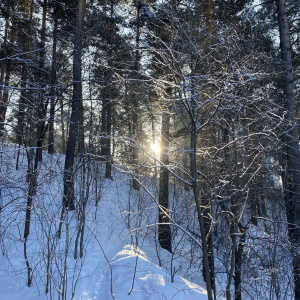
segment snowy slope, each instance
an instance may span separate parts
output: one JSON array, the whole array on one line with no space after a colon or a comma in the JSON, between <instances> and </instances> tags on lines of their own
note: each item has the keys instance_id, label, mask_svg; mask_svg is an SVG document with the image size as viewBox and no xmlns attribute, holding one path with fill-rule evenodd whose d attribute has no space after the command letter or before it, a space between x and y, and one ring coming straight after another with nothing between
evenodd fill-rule
<instances>
[{"instance_id":1,"label":"snowy slope","mask_svg":"<svg viewBox=\"0 0 300 300\"><path fill-rule=\"evenodd\" d=\"M87 169L88 176L83 180L82 174L77 174L77 191L83 191L90 201L86 210L86 222L84 238L84 257L74 259L75 240L77 235L79 211L69 212L64 220L61 238L57 238L61 210L63 157L59 155L51 156L45 155L39 175L39 185L32 212L31 231L27 245L29 262L32 269L32 283L30 287L26 287L27 277L27 270L25 265L23 235L26 201L27 184L25 179L27 162L25 153L21 152L20 169L15 171L17 148L11 145L4 145L1 161L1 216L0 223L1 227L0 286L0 299L16 300L43 299L138 299L207 299L204 288L180 276L180 272L175 272L176 261L172 261L172 256L157 246L155 239L156 204L143 193L132 192L129 187L128 175L115 172L115 180L103 180L101 176L101 166L94 164ZM172 262L169 269L162 261ZM48 294L44 293L48 285ZM95 205L97 199L99 205Z\"/></svg>"}]
</instances>

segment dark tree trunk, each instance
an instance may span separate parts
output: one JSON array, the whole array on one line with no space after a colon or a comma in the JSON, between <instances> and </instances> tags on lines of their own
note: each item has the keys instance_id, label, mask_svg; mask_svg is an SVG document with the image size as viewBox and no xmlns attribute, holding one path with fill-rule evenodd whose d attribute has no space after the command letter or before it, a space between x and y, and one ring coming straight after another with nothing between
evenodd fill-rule
<instances>
[{"instance_id":1,"label":"dark tree trunk","mask_svg":"<svg viewBox=\"0 0 300 300\"><path fill-rule=\"evenodd\" d=\"M241 291L242 291L241 287L242 281L242 271L241 273L242 265L242 257L246 240L246 238L247 228L243 226L239 223L239 227L240 233L241 231L240 237L235 254L235 274L234 278L235 294L234 300L242 300L242 295Z\"/></svg>"},{"instance_id":2,"label":"dark tree trunk","mask_svg":"<svg viewBox=\"0 0 300 300\"><path fill-rule=\"evenodd\" d=\"M134 190L139 190L140 186L139 179L138 181L139 171L138 167L139 161L139 150L135 142L138 141L139 137L138 138L139 114L138 116L139 105L137 97L138 97L136 92L133 92L132 95L133 99L132 100L133 112L132 121L131 119L132 125L132 130L134 141L132 149L132 161L134 168L132 186ZM137 21L135 43L136 50L135 51L134 72L133 79L139 79L140 59L140 49L139 51L140 43L140 21L139 23L140 18L141 2L137 2Z\"/></svg>"},{"instance_id":3,"label":"dark tree trunk","mask_svg":"<svg viewBox=\"0 0 300 300\"><path fill-rule=\"evenodd\" d=\"M112 114L113 108L112 95L110 95L110 91L114 88L112 83L113 77L113 44L112 39L115 34L116 25L114 19L114 1L111 0L110 5L110 19L108 23L108 28L109 34L107 35L108 55L108 69L105 75L105 79L107 83L106 87L104 87L104 96L105 98L102 102L102 120L101 129L102 133L101 146L101 158L106 162L106 166L105 177L112 180L112 173L111 175L112 167L112 153L111 149L112 129Z\"/></svg>"},{"instance_id":4,"label":"dark tree trunk","mask_svg":"<svg viewBox=\"0 0 300 300\"><path fill-rule=\"evenodd\" d=\"M78 0L77 5L78 5L77 10L76 24L74 34L74 43L73 66L73 88L72 107L69 130L69 134L67 143L64 170L64 182L63 205L66 209L71 210L75 209L74 180L74 165L76 144L78 144L78 152L82 153L84 145L83 138L83 115L82 92L81 58L82 54L82 34L85 6L85 0Z\"/></svg>"},{"instance_id":5,"label":"dark tree trunk","mask_svg":"<svg viewBox=\"0 0 300 300\"><path fill-rule=\"evenodd\" d=\"M212 275L209 256L210 256L209 251L208 243L203 215L203 211L202 200L200 197L200 189L198 181L197 162L197 125L196 120L192 118L191 123L191 140L190 163L193 193L195 201L197 212L197 216L199 224L199 227L201 235L202 250L203 258L203 267L204 279L206 283L207 294L208 296L208 300L212 300L213 298ZM194 104L192 104L192 116L196 116L194 109Z\"/></svg>"},{"instance_id":6,"label":"dark tree trunk","mask_svg":"<svg viewBox=\"0 0 300 300\"><path fill-rule=\"evenodd\" d=\"M50 101L50 110L48 134L48 152L49 154L53 154L55 153L54 140L54 127L55 105L55 101L56 91L55 87L56 81L56 66L57 38L57 30L58 22L56 17L54 16L53 40L52 51L52 61L51 70L51 74Z\"/></svg>"},{"instance_id":7,"label":"dark tree trunk","mask_svg":"<svg viewBox=\"0 0 300 300\"><path fill-rule=\"evenodd\" d=\"M161 150L160 155L161 167L159 181L159 210L158 233L158 240L162 248L163 248L172 253L171 231L169 222L170 222L168 215L169 213L169 172L168 168L169 162L169 150L170 128L170 115L168 111L167 112L163 112L162 116L161 139Z\"/></svg>"},{"instance_id":8,"label":"dark tree trunk","mask_svg":"<svg viewBox=\"0 0 300 300\"><path fill-rule=\"evenodd\" d=\"M101 160L104 161L106 160L107 150L107 111L107 107L109 100L105 99L102 100L101 120L101 138L100 143L101 151L100 149Z\"/></svg>"},{"instance_id":9,"label":"dark tree trunk","mask_svg":"<svg viewBox=\"0 0 300 300\"><path fill-rule=\"evenodd\" d=\"M112 101L110 100L108 104L107 111L107 137L108 135L107 142L107 146L106 144L107 149L107 153L106 168L105 177L109 179L112 179L112 172L111 174L112 168L112 160L111 145L112 127Z\"/></svg>"},{"instance_id":10,"label":"dark tree trunk","mask_svg":"<svg viewBox=\"0 0 300 300\"><path fill-rule=\"evenodd\" d=\"M26 240L30 232L30 218L32 207L33 198L36 194L38 173L38 165L42 158L42 148L43 142L45 135L45 119L47 104L47 100L44 105L44 94L42 90L38 91L38 100L37 107L38 111L37 115L38 119L37 124L37 131L35 153L35 157L28 148L27 150L28 168L27 172L28 176L28 185L29 183L26 211L25 225L24 234L24 239ZM41 37L39 61L39 70L38 74L41 81L40 84L40 88L42 89L45 85L44 67L45 63L45 50L46 28L47 4L47 0L44 0L43 7Z\"/></svg>"},{"instance_id":11,"label":"dark tree trunk","mask_svg":"<svg viewBox=\"0 0 300 300\"><path fill-rule=\"evenodd\" d=\"M61 118L61 130L62 138L61 143L62 148L61 149L62 153L66 153L66 140L65 135L66 135L65 131L65 127L64 112L63 100L61 98L60 100L60 110L61 114L60 112Z\"/></svg>"},{"instance_id":12,"label":"dark tree trunk","mask_svg":"<svg viewBox=\"0 0 300 300\"><path fill-rule=\"evenodd\" d=\"M136 113L137 112L132 113L134 114L132 124L132 135L134 138L134 142L133 140L131 149L132 153L132 164L134 169L133 172L132 187L133 189L138 191L140 188L140 183L138 178L139 176L139 150L137 144L136 146L136 142L138 139L138 132L137 128L138 124L138 117ZM133 101L136 102L138 101ZM135 103L134 106L136 105Z\"/></svg>"},{"instance_id":13,"label":"dark tree trunk","mask_svg":"<svg viewBox=\"0 0 300 300\"><path fill-rule=\"evenodd\" d=\"M22 64L20 84L21 88L19 101L18 105L17 120L17 128L16 128L19 147L17 156L16 169L18 169L19 158L21 145L25 145L26 148L29 143L25 132L26 126L30 127L29 123L32 123L32 118L26 118L26 114L29 109L30 111L30 106L28 100L30 96L30 92L26 89L28 84L28 80L30 72L30 68L27 63ZM24 53L24 60L30 60L29 53L31 49L33 35L32 25L33 27L33 14L34 0L31 1L28 13L25 17L27 21L24 29L26 34L19 36L22 45L22 49Z\"/></svg>"},{"instance_id":14,"label":"dark tree trunk","mask_svg":"<svg viewBox=\"0 0 300 300\"><path fill-rule=\"evenodd\" d=\"M300 259L299 252L300 230L300 163L299 140L299 133L298 122L296 114L297 113L293 69L291 48L288 18L286 10L286 4L285 0L277 0L278 19L280 38L281 55L285 70L285 79L284 84L285 90L285 98L287 113L286 115L288 127L287 133L285 138L288 151L287 152L287 167L286 174L287 190L285 190L286 210L287 217L289 238L291 243L291 253L293 257L294 281L295 300L300 300Z\"/></svg>"},{"instance_id":15,"label":"dark tree trunk","mask_svg":"<svg viewBox=\"0 0 300 300\"><path fill-rule=\"evenodd\" d=\"M203 215L203 221L204 225L205 235L207 239L207 249L208 259L211 281L211 286L213 290L215 289L215 285L214 264L214 253L213 249L212 228L212 218L211 203L210 199L207 195L203 195L202 199ZM203 265L203 276L205 279L205 270Z\"/></svg>"},{"instance_id":16,"label":"dark tree trunk","mask_svg":"<svg viewBox=\"0 0 300 300\"><path fill-rule=\"evenodd\" d=\"M38 120L37 121L36 152L36 156L39 161L42 161L42 152L43 142L45 137L46 123L45 119L47 110L48 103L48 99L45 99L45 94L44 89L46 84L45 79L45 52L46 32L46 28L47 6L47 0L43 1L42 25L40 39L41 37L40 46L39 61L38 68L39 66L38 76L40 81L39 85L40 91L38 91L38 99L36 104L37 108L37 116Z\"/></svg>"},{"instance_id":17,"label":"dark tree trunk","mask_svg":"<svg viewBox=\"0 0 300 300\"><path fill-rule=\"evenodd\" d=\"M32 282L32 269L29 262L27 254L27 242L30 231L31 215L33 200L34 195L35 197L37 186L38 168L39 156L39 152L38 150L40 134L41 126L40 119L37 120L36 129L37 129L34 143L31 141L28 143L32 146L35 142L35 152L33 148L26 148L28 168L27 169L27 174L28 190L26 208L24 230L24 256L27 269L27 285L30 286ZM19 135L19 145L24 143L26 147L26 140L23 135L24 131L25 124L24 119L25 104L27 101L26 92L22 90L20 96L20 103L18 117L18 126L20 130ZM28 40L32 39L32 31L33 9L34 0L32 0L30 8L29 21L30 19L28 33L29 31ZM22 70L21 80L24 87L27 85L27 68L25 65ZM35 103L36 105L35 109L39 110L38 111L37 116L40 117L41 103ZM38 96L40 96L40 91L38 91ZM42 98L38 100L42 103ZM31 118L27 118L27 121L32 119ZM39 68L41 65L39 62ZM44 20L44 14L43 17Z\"/></svg>"},{"instance_id":18,"label":"dark tree trunk","mask_svg":"<svg viewBox=\"0 0 300 300\"><path fill-rule=\"evenodd\" d=\"M100 151L101 156L101 160L105 161L106 163L105 177L109 179L112 179L111 168L112 159L111 154L111 145L112 123L112 101L110 100L103 100L102 102L101 125L101 153Z\"/></svg>"}]
</instances>

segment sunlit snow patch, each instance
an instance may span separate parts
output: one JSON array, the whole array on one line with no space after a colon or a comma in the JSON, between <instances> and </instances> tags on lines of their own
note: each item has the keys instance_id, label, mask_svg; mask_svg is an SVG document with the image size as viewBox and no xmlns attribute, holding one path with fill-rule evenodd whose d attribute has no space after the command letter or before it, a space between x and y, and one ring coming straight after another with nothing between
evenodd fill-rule
<instances>
[{"instance_id":1,"label":"sunlit snow patch","mask_svg":"<svg viewBox=\"0 0 300 300\"><path fill-rule=\"evenodd\" d=\"M131 245L125 245L123 249L114 256L112 264L112 292L116 300L117 299L142 299L175 299L179 300L184 299L207 299L206 291L198 285L191 282L178 276L175 276L173 284L167 271L148 260L146 253L139 248Z\"/></svg>"}]
</instances>

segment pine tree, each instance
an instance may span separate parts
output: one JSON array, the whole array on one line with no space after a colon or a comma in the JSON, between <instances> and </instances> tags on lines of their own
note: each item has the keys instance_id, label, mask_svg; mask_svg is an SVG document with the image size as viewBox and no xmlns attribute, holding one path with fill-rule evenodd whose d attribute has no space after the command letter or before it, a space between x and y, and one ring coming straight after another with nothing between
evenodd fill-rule
<instances>
[{"instance_id":1,"label":"pine tree","mask_svg":"<svg viewBox=\"0 0 300 300\"><path fill-rule=\"evenodd\" d=\"M281 54L284 72L284 86L285 106L287 110L286 121L288 125L287 132L285 137L287 149L287 153L286 162L287 160L286 172L284 180L286 183L285 198L289 237L291 244L291 253L293 258L294 278L295 299L300 299L300 259L299 252L300 230L300 161L299 138L299 127L296 114L296 105L294 79L293 70L292 51L290 38L289 23L287 15L287 9L285 0L278 0L277 2L278 20L280 39Z\"/></svg>"},{"instance_id":2,"label":"pine tree","mask_svg":"<svg viewBox=\"0 0 300 300\"><path fill-rule=\"evenodd\" d=\"M78 153L83 155L84 149L83 115L82 83L82 42L84 26L85 6L85 0L78 0L77 4L76 23L74 30L74 41L73 64L73 85L72 108L69 131L69 133L66 150L64 173L64 182L63 205L66 210L75 210L74 180L74 172L75 154L76 144L78 147Z\"/></svg>"}]
</instances>

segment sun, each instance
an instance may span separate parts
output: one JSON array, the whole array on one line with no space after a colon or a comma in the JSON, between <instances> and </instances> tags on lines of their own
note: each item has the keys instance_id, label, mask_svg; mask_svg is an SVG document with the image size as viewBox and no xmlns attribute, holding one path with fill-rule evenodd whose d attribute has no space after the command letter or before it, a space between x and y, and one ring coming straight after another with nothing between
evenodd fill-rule
<instances>
[{"instance_id":1,"label":"sun","mask_svg":"<svg viewBox=\"0 0 300 300\"><path fill-rule=\"evenodd\" d=\"M156 142L151 145L151 150L152 150L154 154L158 156L160 153L160 147L159 143Z\"/></svg>"}]
</instances>

